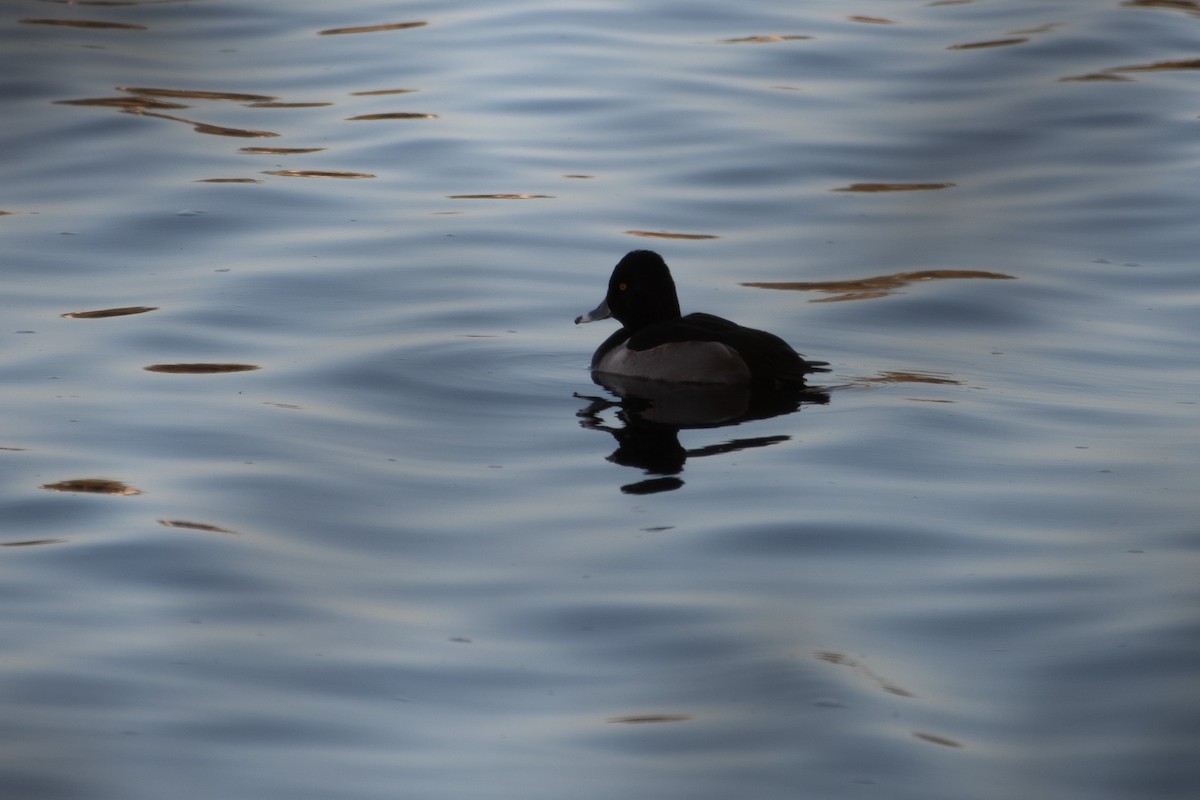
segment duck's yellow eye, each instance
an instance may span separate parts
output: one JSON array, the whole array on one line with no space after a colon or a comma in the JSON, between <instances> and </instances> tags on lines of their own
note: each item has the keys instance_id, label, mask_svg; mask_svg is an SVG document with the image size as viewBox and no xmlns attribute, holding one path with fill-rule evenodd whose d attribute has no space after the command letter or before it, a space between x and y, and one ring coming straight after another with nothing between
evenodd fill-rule
<instances>
[{"instance_id":1,"label":"duck's yellow eye","mask_svg":"<svg viewBox=\"0 0 1200 800\"><path fill-rule=\"evenodd\" d=\"M627 289L627 284L623 282L618 284L618 290L622 292L626 291Z\"/></svg>"}]
</instances>

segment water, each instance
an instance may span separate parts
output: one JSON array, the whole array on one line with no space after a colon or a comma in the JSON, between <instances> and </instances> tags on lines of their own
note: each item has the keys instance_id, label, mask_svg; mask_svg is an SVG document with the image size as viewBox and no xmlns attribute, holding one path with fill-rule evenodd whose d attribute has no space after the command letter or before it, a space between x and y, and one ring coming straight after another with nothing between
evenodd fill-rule
<instances>
[{"instance_id":1,"label":"water","mask_svg":"<svg viewBox=\"0 0 1200 800\"><path fill-rule=\"evenodd\" d=\"M3 309L0 537L4 796L49 798L716 797L1063 798L1191 797L1198 775L1197 398L1196 67L1200 8L1180 2L769 3L151 3L114 6L24 1L8 4L3 25ZM570 324L600 299L611 265L637 247L659 249L674 269L683 304L777 332L811 357L832 361L827 402L735 424L661 429L590 380L585 365L612 323Z\"/></svg>"}]
</instances>

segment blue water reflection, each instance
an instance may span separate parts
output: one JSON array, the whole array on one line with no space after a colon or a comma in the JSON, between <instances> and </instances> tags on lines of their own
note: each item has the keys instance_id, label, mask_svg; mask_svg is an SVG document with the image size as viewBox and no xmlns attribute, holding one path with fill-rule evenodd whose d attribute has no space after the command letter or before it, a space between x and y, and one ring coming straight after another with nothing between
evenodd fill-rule
<instances>
[{"instance_id":1,"label":"blue water reflection","mask_svg":"<svg viewBox=\"0 0 1200 800\"><path fill-rule=\"evenodd\" d=\"M1197 629L1198 305L1195 61L1200 20L1193 2L963 2L566 4L542 0L438 4L161 2L94 4L15 0L0 25L3 266L0 467L0 633L0 795L47 800L699 797L1190 798L1200 778ZM615 254L650 245L676 265L684 302L772 331L831 362L830 388L784 397L691 396L591 381L596 333L571 326Z\"/></svg>"}]
</instances>

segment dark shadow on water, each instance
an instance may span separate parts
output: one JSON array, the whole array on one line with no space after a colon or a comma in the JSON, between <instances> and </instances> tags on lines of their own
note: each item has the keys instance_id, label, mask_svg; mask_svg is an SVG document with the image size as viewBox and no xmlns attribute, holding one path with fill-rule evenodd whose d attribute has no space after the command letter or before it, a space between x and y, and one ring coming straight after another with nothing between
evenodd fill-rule
<instances>
[{"instance_id":1,"label":"dark shadow on water","mask_svg":"<svg viewBox=\"0 0 1200 800\"><path fill-rule=\"evenodd\" d=\"M818 387L780 391L748 386L717 386L685 385L634 379L594 373L593 380L613 394L616 399L577 394L577 398L589 401L578 413L583 428L611 433L619 447L606 458L612 463L642 469L650 478L620 487L625 494L650 494L682 488L684 481L678 477L689 458L720 455L773 445L791 439L786 435L741 438L689 450L680 443L678 435L681 430L719 428L794 413L804 406L829 403L829 393ZM611 413L620 424L609 424L604 418Z\"/></svg>"}]
</instances>

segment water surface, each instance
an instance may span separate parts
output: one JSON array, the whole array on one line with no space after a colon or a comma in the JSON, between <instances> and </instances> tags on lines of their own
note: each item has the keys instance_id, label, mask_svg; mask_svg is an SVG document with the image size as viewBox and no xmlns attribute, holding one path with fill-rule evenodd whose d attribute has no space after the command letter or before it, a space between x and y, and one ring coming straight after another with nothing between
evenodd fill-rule
<instances>
[{"instance_id":1,"label":"water surface","mask_svg":"<svg viewBox=\"0 0 1200 800\"><path fill-rule=\"evenodd\" d=\"M1190 798L1198 777L1198 430L1197 150L1200 7L1184 2L898 2L567 4L548 1L243 5L219 0L95 5L18 0L3 14L3 311L0 530L5 656L0 666L5 795L46 798L753 797ZM770 330L834 367L819 401L737 422L665 424L592 382L586 364L612 323L570 324L600 299L613 263L631 248L655 248L672 264L683 305Z\"/></svg>"}]
</instances>

